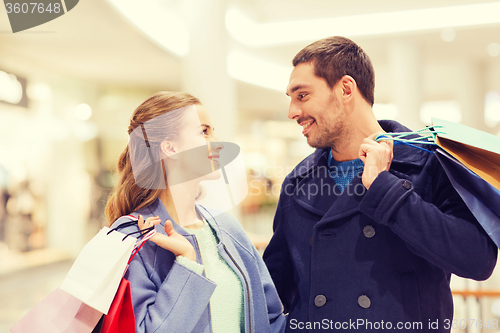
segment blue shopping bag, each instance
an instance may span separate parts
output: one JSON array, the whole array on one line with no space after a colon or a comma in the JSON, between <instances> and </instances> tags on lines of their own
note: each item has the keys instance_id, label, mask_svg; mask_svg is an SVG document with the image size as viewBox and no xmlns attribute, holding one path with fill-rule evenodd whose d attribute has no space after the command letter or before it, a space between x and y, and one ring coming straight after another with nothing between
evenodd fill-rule
<instances>
[{"instance_id":1,"label":"blue shopping bag","mask_svg":"<svg viewBox=\"0 0 500 333\"><path fill-rule=\"evenodd\" d=\"M375 140L378 141L390 139L394 140L394 144L405 144L434 153L445 171L452 185L461 197L466 205L495 244L500 248L500 137L460 124L434 118L432 118L433 126L415 132L393 133L380 134ZM434 151L425 149L422 145L435 145L439 147Z\"/></svg>"},{"instance_id":2,"label":"blue shopping bag","mask_svg":"<svg viewBox=\"0 0 500 333\"><path fill-rule=\"evenodd\" d=\"M476 218L488 235L499 248L500 246L500 191L439 148L434 152L453 186L469 209Z\"/></svg>"}]
</instances>

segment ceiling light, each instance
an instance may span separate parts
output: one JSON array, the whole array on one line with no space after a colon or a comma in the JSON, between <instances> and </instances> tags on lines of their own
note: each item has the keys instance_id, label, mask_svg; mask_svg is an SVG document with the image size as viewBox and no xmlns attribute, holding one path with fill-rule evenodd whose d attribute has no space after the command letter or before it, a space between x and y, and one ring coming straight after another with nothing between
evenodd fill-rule
<instances>
[{"instance_id":1,"label":"ceiling light","mask_svg":"<svg viewBox=\"0 0 500 333\"><path fill-rule=\"evenodd\" d=\"M282 22L260 23L253 20L235 6L227 10L225 19L227 28L231 36L240 43L255 47L261 47L317 40L329 36L338 35L350 37L376 35L457 27L500 23L500 2L443 7L357 15L317 19Z\"/></svg>"},{"instance_id":2,"label":"ceiling light","mask_svg":"<svg viewBox=\"0 0 500 333\"><path fill-rule=\"evenodd\" d=\"M292 67L282 66L240 51L231 51L227 57L227 66L228 74L233 78L244 82L279 91L284 93L287 87Z\"/></svg>"},{"instance_id":3,"label":"ceiling light","mask_svg":"<svg viewBox=\"0 0 500 333\"><path fill-rule=\"evenodd\" d=\"M137 28L158 45L179 56L186 56L189 52L189 33L184 21L170 11L165 10L157 1L149 0L108 0L117 10Z\"/></svg>"}]
</instances>

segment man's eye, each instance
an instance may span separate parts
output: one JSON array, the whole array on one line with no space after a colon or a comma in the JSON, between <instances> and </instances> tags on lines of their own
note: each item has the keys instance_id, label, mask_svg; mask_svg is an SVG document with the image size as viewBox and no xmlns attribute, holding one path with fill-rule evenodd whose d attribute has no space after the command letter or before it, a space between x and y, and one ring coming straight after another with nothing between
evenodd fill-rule
<instances>
[{"instance_id":1,"label":"man's eye","mask_svg":"<svg viewBox=\"0 0 500 333\"><path fill-rule=\"evenodd\" d=\"M307 94L299 94L298 97L300 100L304 98L306 95Z\"/></svg>"}]
</instances>

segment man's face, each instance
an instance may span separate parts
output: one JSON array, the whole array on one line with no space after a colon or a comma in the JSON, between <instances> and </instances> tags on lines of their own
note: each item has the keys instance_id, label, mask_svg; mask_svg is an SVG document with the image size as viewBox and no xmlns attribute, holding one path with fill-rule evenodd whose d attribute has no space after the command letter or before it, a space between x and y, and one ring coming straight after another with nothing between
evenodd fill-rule
<instances>
[{"instance_id":1,"label":"man's face","mask_svg":"<svg viewBox=\"0 0 500 333\"><path fill-rule=\"evenodd\" d=\"M303 127L303 134L307 139L308 144L314 148L331 148L336 151L347 130L346 121L346 116L343 107L339 102L335 95L335 91L339 89L339 83L332 88L329 87L325 79L319 77L314 74L314 67L313 63L300 63L292 71L287 89L287 93L291 98L288 114L289 118L297 121L298 124Z\"/></svg>"}]
</instances>

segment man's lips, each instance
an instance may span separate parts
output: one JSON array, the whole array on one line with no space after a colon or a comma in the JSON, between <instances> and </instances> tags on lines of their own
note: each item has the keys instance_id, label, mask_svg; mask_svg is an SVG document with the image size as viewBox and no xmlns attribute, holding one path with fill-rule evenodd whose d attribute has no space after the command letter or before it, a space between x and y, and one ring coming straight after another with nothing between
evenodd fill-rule
<instances>
[{"instance_id":1,"label":"man's lips","mask_svg":"<svg viewBox=\"0 0 500 333\"><path fill-rule=\"evenodd\" d=\"M304 121L298 124L303 127L303 129L302 134L304 135L309 131L311 127L315 122L315 120L312 119Z\"/></svg>"}]
</instances>

